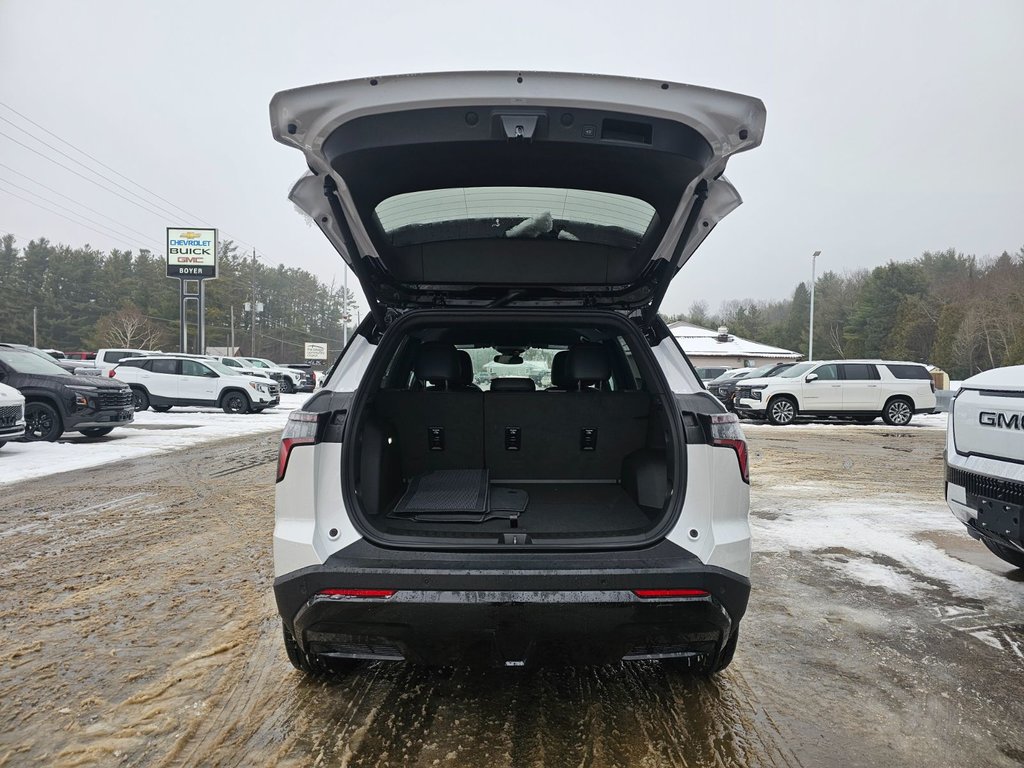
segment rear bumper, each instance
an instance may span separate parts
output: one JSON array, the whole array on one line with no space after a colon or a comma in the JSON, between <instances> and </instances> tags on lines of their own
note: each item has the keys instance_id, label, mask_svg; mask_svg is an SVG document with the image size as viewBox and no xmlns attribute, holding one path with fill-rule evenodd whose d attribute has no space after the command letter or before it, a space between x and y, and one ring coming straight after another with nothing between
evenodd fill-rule
<instances>
[{"instance_id":1,"label":"rear bumper","mask_svg":"<svg viewBox=\"0 0 1024 768\"><path fill-rule=\"evenodd\" d=\"M304 651L353 658L405 660L420 663L520 666L545 663L596 664L643 658L685 658L697 667L709 664L723 647L745 613L750 587L748 579L720 568L706 566L689 553L666 540L645 550L610 553L518 553L507 555L386 550L362 540L333 555L326 563L279 577L274 585L280 615ZM704 589L708 596L649 599L636 596L633 589L679 589ZM317 594L331 588L396 590L387 598L330 597Z\"/></svg>"}]
</instances>

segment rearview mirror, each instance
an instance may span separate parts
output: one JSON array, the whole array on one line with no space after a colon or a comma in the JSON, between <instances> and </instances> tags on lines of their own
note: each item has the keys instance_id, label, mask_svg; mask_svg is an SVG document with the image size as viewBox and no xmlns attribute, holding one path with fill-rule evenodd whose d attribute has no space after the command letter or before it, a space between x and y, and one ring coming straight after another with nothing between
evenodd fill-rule
<instances>
[{"instance_id":1,"label":"rearview mirror","mask_svg":"<svg viewBox=\"0 0 1024 768\"><path fill-rule=\"evenodd\" d=\"M814 373L809 373L805 378L805 382L810 383L818 379L818 375Z\"/></svg>"},{"instance_id":2,"label":"rearview mirror","mask_svg":"<svg viewBox=\"0 0 1024 768\"><path fill-rule=\"evenodd\" d=\"M508 355L500 354L495 356L493 361L500 364L515 365L520 365L524 362L522 357L518 355Z\"/></svg>"}]
</instances>

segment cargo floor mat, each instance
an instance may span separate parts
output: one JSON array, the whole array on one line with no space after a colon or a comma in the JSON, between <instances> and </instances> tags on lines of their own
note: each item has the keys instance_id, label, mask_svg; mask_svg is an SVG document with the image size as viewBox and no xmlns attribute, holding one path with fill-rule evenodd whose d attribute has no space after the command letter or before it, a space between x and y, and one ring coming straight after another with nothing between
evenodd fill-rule
<instances>
[{"instance_id":1,"label":"cargo floor mat","mask_svg":"<svg viewBox=\"0 0 1024 768\"><path fill-rule=\"evenodd\" d=\"M488 510L488 470L439 470L419 475L411 480L408 488L389 516L401 518L408 518L423 514L459 514L460 521L474 515L483 516Z\"/></svg>"},{"instance_id":2,"label":"cargo floor mat","mask_svg":"<svg viewBox=\"0 0 1024 768\"><path fill-rule=\"evenodd\" d=\"M427 522L480 523L490 520L516 518L526 510L530 498L525 490L501 487L488 488L488 470L442 470L423 474L413 479L408 489L388 517Z\"/></svg>"}]
</instances>

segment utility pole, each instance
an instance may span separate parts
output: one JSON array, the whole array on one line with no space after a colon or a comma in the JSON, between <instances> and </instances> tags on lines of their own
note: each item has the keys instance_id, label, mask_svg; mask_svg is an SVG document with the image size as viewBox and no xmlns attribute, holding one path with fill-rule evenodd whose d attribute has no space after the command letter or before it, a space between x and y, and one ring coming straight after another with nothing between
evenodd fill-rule
<instances>
[{"instance_id":1,"label":"utility pole","mask_svg":"<svg viewBox=\"0 0 1024 768\"><path fill-rule=\"evenodd\" d=\"M252 258L251 285L251 340L250 355L254 357L258 355L255 346L256 340L256 298L255 294L256 288L256 261L257 257L256 250L254 247Z\"/></svg>"},{"instance_id":2,"label":"utility pole","mask_svg":"<svg viewBox=\"0 0 1024 768\"><path fill-rule=\"evenodd\" d=\"M37 308L33 306L33 347L37 347Z\"/></svg>"},{"instance_id":3,"label":"utility pole","mask_svg":"<svg viewBox=\"0 0 1024 768\"><path fill-rule=\"evenodd\" d=\"M344 270L343 304L343 348L347 347L348 339L348 282L348 269L346 263Z\"/></svg>"},{"instance_id":4,"label":"utility pole","mask_svg":"<svg viewBox=\"0 0 1024 768\"><path fill-rule=\"evenodd\" d=\"M821 253L820 249L812 254L812 275L810 295L809 341L808 361L813 361L813 344L814 322L814 304L816 277L816 259Z\"/></svg>"},{"instance_id":5,"label":"utility pole","mask_svg":"<svg viewBox=\"0 0 1024 768\"><path fill-rule=\"evenodd\" d=\"M230 341L231 355L235 355L235 321L234 306L231 304L230 311Z\"/></svg>"}]
</instances>

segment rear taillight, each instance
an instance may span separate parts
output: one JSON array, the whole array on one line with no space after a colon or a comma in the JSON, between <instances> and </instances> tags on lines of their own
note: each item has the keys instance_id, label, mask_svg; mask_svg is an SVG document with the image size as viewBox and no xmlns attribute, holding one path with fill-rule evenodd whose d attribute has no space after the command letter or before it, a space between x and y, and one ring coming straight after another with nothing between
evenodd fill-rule
<instances>
[{"instance_id":1,"label":"rear taillight","mask_svg":"<svg viewBox=\"0 0 1024 768\"><path fill-rule=\"evenodd\" d=\"M395 590L381 589L374 589L331 588L320 590L317 594L318 596L335 597L370 598L390 598L395 592Z\"/></svg>"},{"instance_id":2,"label":"rear taillight","mask_svg":"<svg viewBox=\"0 0 1024 768\"><path fill-rule=\"evenodd\" d=\"M115 368L111 368L108 372L108 377L111 378L115 377L115 373L116 369Z\"/></svg>"},{"instance_id":3,"label":"rear taillight","mask_svg":"<svg viewBox=\"0 0 1024 768\"><path fill-rule=\"evenodd\" d=\"M657 598L693 598L708 597L710 593L705 590L689 588L691 589L640 589L632 590L637 597L646 599Z\"/></svg>"},{"instance_id":4,"label":"rear taillight","mask_svg":"<svg viewBox=\"0 0 1024 768\"><path fill-rule=\"evenodd\" d=\"M732 448L735 452L738 460L741 477L745 482L749 483L748 453L746 440L739 423L738 417L731 413L711 414L710 419L712 441L713 445Z\"/></svg>"},{"instance_id":5,"label":"rear taillight","mask_svg":"<svg viewBox=\"0 0 1024 768\"><path fill-rule=\"evenodd\" d=\"M321 418L324 414L304 411L292 411L289 415L282 437L279 449L277 477L279 483L285 476L292 448L298 445L311 445L318 442Z\"/></svg>"}]
</instances>

